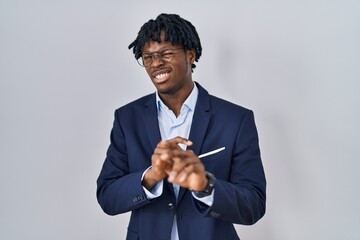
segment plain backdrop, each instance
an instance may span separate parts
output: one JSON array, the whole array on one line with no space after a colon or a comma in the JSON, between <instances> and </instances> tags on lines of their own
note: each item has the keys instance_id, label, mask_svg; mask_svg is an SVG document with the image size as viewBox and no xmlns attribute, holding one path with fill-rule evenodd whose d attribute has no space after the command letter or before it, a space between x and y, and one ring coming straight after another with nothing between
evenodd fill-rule
<instances>
[{"instance_id":1,"label":"plain backdrop","mask_svg":"<svg viewBox=\"0 0 360 240\"><path fill-rule=\"evenodd\" d=\"M360 158L360 0L274 0L171 1L69 0L0 0L0 240L110 240L125 239L129 213L111 217L102 212L96 200L96 180L102 165L108 145L115 109L155 90L145 72L136 62L128 46L135 38L142 24L163 12L177 13L194 24L202 40L203 54L192 77L211 93L253 110L255 114L264 165L268 182L267 214L253 226L235 226L242 239L295 240L311 239L338 240L360 240Z\"/></svg>"}]
</instances>

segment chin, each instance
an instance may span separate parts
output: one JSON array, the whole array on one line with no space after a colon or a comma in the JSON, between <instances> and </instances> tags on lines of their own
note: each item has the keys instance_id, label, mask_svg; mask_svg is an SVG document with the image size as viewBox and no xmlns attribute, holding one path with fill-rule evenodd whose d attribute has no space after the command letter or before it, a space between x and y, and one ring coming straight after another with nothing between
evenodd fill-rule
<instances>
[{"instance_id":1,"label":"chin","mask_svg":"<svg viewBox=\"0 0 360 240\"><path fill-rule=\"evenodd\" d=\"M161 94L171 94L175 92L171 89L167 88L157 88L158 93Z\"/></svg>"}]
</instances>

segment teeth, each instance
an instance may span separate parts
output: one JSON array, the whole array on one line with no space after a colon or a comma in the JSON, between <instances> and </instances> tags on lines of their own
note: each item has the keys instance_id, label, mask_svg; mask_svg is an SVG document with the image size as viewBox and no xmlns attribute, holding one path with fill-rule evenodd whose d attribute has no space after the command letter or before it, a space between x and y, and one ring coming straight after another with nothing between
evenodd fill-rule
<instances>
[{"instance_id":1,"label":"teeth","mask_svg":"<svg viewBox=\"0 0 360 240\"><path fill-rule=\"evenodd\" d=\"M163 78L168 76L168 73L162 73L157 75L154 77L158 79Z\"/></svg>"}]
</instances>

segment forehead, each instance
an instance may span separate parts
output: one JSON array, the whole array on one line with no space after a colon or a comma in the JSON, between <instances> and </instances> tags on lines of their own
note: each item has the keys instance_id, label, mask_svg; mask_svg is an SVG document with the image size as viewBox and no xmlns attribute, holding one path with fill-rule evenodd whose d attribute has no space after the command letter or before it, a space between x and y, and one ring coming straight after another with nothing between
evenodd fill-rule
<instances>
[{"instance_id":1,"label":"forehead","mask_svg":"<svg viewBox=\"0 0 360 240\"><path fill-rule=\"evenodd\" d=\"M142 52L155 52L175 47L179 47L180 45L173 44L173 43L169 41L165 41L165 33L162 29L159 36L161 41L159 42L155 40L156 38L157 33L155 32L151 33L153 34L153 38L146 42L145 43L142 49Z\"/></svg>"},{"instance_id":2,"label":"forehead","mask_svg":"<svg viewBox=\"0 0 360 240\"><path fill-rule=\"evenodd\" d=\"M161 41L160 43L156 41L149 41L145 43L143 47L143 52L155 52L160 51L165 49L174 48L175 45L168 41L164 42L165 41Z\"/></svg>"}]
</instances>

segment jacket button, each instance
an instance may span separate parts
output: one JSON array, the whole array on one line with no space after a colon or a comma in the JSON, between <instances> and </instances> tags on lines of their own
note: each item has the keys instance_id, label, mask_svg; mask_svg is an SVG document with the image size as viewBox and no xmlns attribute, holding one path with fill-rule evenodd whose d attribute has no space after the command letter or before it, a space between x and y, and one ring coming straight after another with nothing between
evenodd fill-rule
<instances>
[{"instance_id":1,"label":"jacket button","mask_svg":"<svg viewBox=\"0 0 360 240\"><path fill-rule=\"evenodd\" d=\"M169 203L168 206L169 209L174 209L174 204L173 203Z\"/></svg>"},{"instance_id":2,"label":"jacket button","mask_svg":"<svg viewBox=\"0 0 360 240\"><path fill-rule=\"evenodd\" d=\"M219 217L220 215L221 217L221 214L214 211L210 211L209 215L210 213L210 217L211 216L215 218Z\"/></svg>"}]
</instances>

